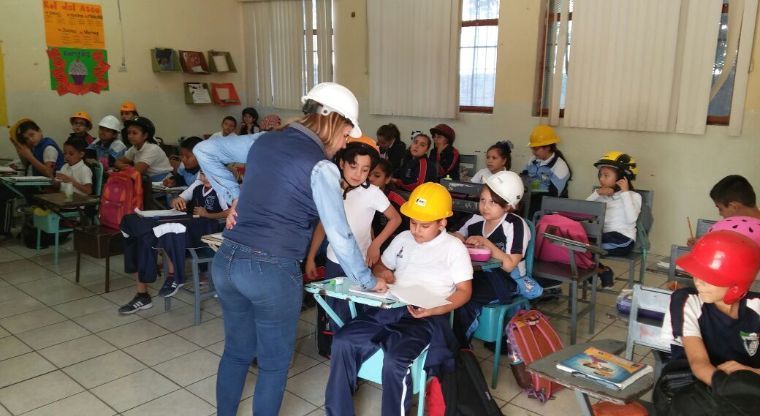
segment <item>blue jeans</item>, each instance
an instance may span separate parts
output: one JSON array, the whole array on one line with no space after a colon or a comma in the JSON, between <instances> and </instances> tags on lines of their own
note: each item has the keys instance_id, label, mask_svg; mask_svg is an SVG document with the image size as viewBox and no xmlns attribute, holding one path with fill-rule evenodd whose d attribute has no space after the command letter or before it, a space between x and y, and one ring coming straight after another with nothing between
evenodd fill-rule
<instances>
[{"instance_id":1,"label":"blue jeans","mask_svg":"<svg viewBox=\"0 0 760 416\"><path fill-rule=\"evenodd\" d=\"M302 300L302 275L298 260L272 256L226 239L213 259L212 278L221 303L224 316L225 338L225 349L219 365L216 390L218 416L234 416L237 411L247 373L253 359L257 358L259 371L255 389L253 415L278 415L284 393L290 361L294 350L296 334L296 326L299 319Z\"/></svg>"}]
</instances>

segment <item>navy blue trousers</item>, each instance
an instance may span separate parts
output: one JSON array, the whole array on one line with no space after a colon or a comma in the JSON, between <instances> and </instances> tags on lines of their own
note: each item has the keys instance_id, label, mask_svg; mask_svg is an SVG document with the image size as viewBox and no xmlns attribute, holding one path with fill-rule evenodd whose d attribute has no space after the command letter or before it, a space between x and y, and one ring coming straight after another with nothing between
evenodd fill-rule
<instances>
[{"instance_id":1,"label":"navy blue trousers","mask_svg":"<svg viewBox=\"0 0 760 416\"><path fill-rule=\"evenodd\" d=\"M357 386L357 374L362 363L379 349L383 348L384 356L382 375L382 403L381 412L384 416L403 415L410 409L413 392L410 365L431 341L437 325L448 325L446 316L438 316L420 319L413 318L405 308L370 310L358 316L336 332L333 340L331 358L331 369L326 390L325 406L327 415L354 415L352 396Z\"/></svg>"}]
</instances>

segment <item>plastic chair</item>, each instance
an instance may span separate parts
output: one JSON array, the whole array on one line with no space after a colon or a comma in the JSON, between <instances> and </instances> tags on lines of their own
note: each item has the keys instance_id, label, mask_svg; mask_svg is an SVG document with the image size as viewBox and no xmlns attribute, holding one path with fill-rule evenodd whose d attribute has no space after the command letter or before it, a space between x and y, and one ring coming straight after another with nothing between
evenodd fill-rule
<instances>
[{"instance_id":1,"label":"plastic chair","mask_svg":"<svg viewBox=\"0 0 760 416\"><path fill-rule=\"evenodd\" d=\"M203 301L214 297L216 293L214 288L212 279L208 279L208 290L201 293L200 288L200 264L210 264L213 260L215 253L210 247L201 247L197 248L189 248L185 250L190 254L191 262L191 266L193 283L193 287L192 291L194 295L194 325L200 325L201 321L201 305ZM164 305L165 311L170 311L171 307L171 296L164 299ZM164 257L163 266L164 276L168 276L168 262L166 257ZM184 265L175 265L175 267L184 267Z\"/></svg>"},{"instance_id":2,"label":"plastic chair","mask_svg":"<svg viewBox=\"0 0 760 416\"><path fill-rule=\"evenodd\" d=\"M658 379L664 364L664 356L670 353L670 344L661 337L662 320L640 317L638 312L640 308L665 314L669 308L671 292L667 290L643 286L636 284L633 288L632 301L628 324L628 330L625 353L625 358L629 360L633 359L633 350L635 345L642 345L653 349L653 355L655 359L655 380Z\"/></svg>"},{"instance_id":3,"label":"plastic chair","mask_svg":"<svg viewBox=\"0 0 760 416\"><path fill-rule=\"evenodd\" d=\"M428 353L428 348L427 346L412 363L410 371L412 376L413 388L413 393L418 394L417 415L423 416L424 412L426 379L426 372L424 368L424 364ZM358 377L378 384L382 384L382 370L384 355L383 349L379 350L362 363L358 373Z\"/></svg>"},{"instance_id":4,"label":"plastic chair","mask_svg":"<svg viewBox=\"0 0 760 416\"><path fill-rule=\"evenodd\" d=\"M549 243L561 245L567 249L569 260L569 264L550 262L534 259L533 270L533 277L557 281L569 284L569 315L546 312L546 314L557 318L570 319L570 343L575 345L577 337L577 323L579 316L589 313L589 333L594 333L597 287L599 278L597 272L600 256L607 253L596 245L600 243L604 222L606 208L604 203L594 201L576 200L545 196L542 200L542 209L534 215L534 224L538 222L543 215L558 213L573 218L577 217L584 228L591 244L586 244L556 237L548 233L544 234ZM589 252L593 253L594 263L591 268L585 269L577 267L575 260L575 252ZM586 285L591 282L591 300L585 300ZM578 285L583 284L584 297L578 300ZM578 303L582 303L586 305L583 309L579 310Z\"/></svg>"},{"instance_id":5,"label":"plastic chair","mask_svg":"<svg viewBox=\"0 0 760 416\"><path fill-rule=\"evenodd\" d=\"M637 261L640 263L639 283L643 284L647 261L650 245L649 236L653 222L652 212L653 208L653 190L633 190L642 196L642 208L636 223L637 231L637 236L633 250L627 256L603 256L605 260L619 261L628 263L628 287L632 287L634 283L635 269Z\"/></svg>"}]
</instances>

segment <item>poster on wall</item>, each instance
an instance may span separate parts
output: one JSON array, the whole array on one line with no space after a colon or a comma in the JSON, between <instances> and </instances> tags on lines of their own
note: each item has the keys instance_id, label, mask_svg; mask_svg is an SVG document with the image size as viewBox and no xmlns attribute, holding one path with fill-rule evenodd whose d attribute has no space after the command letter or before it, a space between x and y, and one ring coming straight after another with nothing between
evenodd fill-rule
<instances>
[{"instance_id":1,"label":"poster on wall","mask_svg":"<svg viewBox=\"0 0 760 416\"><path fill-rule=\"evenodd\" d=\"M43 6L48 57L51 76L51 89L62 95L70 93L80 95L93 92L98 93L109 89L107 72L109 68L105 46L102 10L100 4L81 3L65 1L43 0Z\"/></svg>"},{"instance_id":2,"label":"poster on wall","mask_svg":"<svg viewBox=\"0 0 760 416\"><path fill-rule=\"evenodd\" d=\"M47 52L49 60L51 75L51 88L57 91L60 96L69 93L80 95L92 92L97 93L109 89L107 72L110 67L107 63L107 54L105 50L66 48L49 48Z\"/></svg>"}]
</instances>

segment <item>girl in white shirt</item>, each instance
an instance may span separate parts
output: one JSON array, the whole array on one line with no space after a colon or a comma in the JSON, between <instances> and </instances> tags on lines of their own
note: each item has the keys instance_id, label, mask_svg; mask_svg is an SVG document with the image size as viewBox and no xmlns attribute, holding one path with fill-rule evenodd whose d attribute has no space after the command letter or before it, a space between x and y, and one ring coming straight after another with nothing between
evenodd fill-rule
<instances>
[{"instance_id":1,"label":"girl in white shirt","mask_svg":"<svg viewBox=\"0 0 760 416\"><path fill-rule=\"evenodd\" d=\"M485 183L487 178L496 173L502 171L506 171L511 169L511 151L513 147L512 141L507 140L498 142L487 149L486 158L486 167L478 171L471 179L471 183Z\"/></svg>"},{"instance_id":2,"label":"girl in white shirt","mask_svg":"<svg viewBox=\"0 0 760 416\"><path fill-rule=\"evenodd\" d=\"M591 201L606 202L605 219L601 247L613 256L625 256L630 253L635 244L636 236L636 225L641 209L642 200L641 195L634 191L632 182L635 178L638 171L635 160L627 154L617 151L613 151L605 154L593 165L599 169L598 174L600 186L586 200ZM612 270L602 265L603 270L600 274L603 287L610 287L614 284Z\"/></svg>"},{"instance_id":3,"label":"girl in white shirt","mask_svg":"<svg viewBox=\"0 0 760 416\"><path fill-rule=\"evenodd\" d=\"M139 117L139 116L125 122L129 141L132 145L121 158L116 161L114 165L117 169L122 169L128 166L132 166L142 174L149 176L153 182L159 182L163 180L168 173L172 171L172 167L166 154L154 141L155 128L152 122L145 117Z\"/></svg>"}]
</instances>

